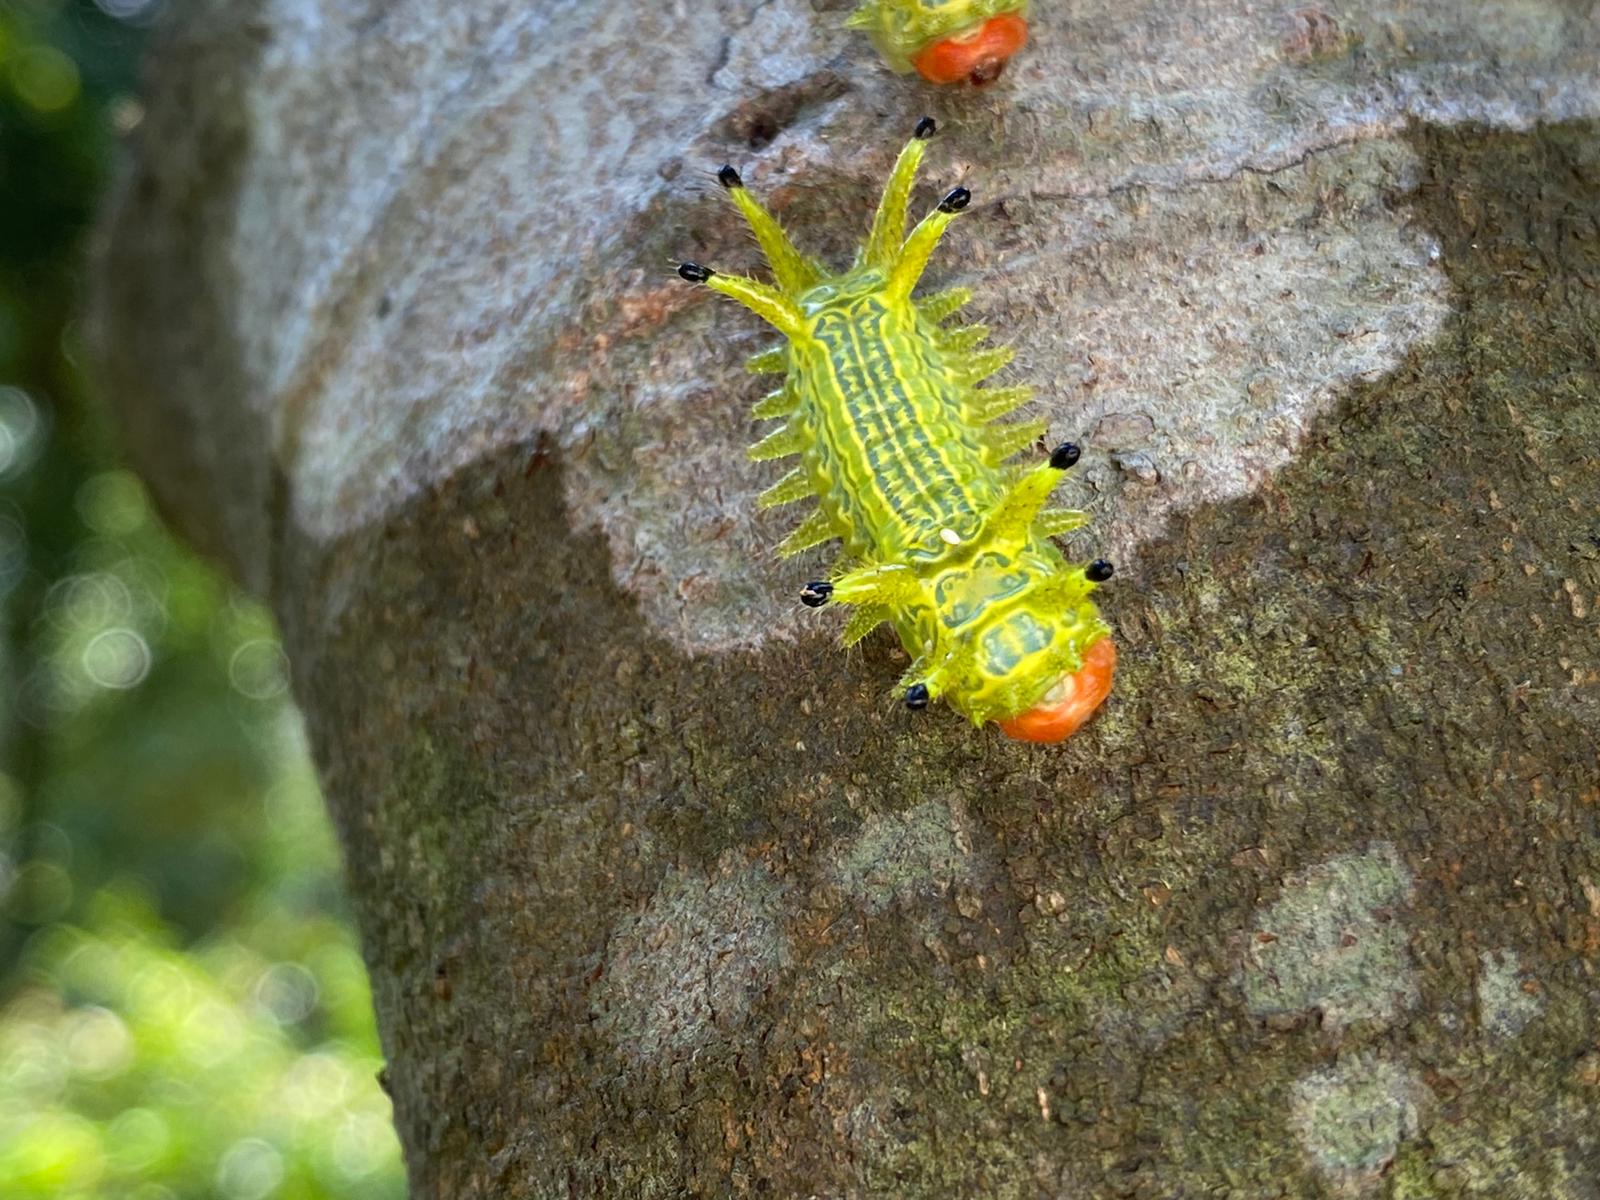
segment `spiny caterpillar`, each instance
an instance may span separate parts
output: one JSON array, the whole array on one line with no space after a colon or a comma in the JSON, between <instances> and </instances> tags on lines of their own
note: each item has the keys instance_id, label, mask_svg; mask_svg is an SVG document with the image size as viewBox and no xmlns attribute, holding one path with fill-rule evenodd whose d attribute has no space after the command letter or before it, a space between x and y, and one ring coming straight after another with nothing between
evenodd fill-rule
<instances>
[{"instance_id":1,"label":"spiny caterpillar","mask_svg":"<svg viewBox=\"0 0 1600 1200\"><path fill-rule=\"evenodd\" d=\"M966 80L981 86L998 78L1010 57L1022 47L1028 35L1027 0L864 0L845 25L866 31L891 68L902 75L914 70L930 83L947 84Z\"/></svg>"},{"instance_id":2,"label":"spiny caterpillar","mask_svg":"<svg viewBox=\"0 0 1600 1200\"><path fill-rule=\"evenodd\" d=\"M1109 562L1069 565L1050 539L1088 522L1082 511L1044 508L1050 494L1081 453L1071 442L1058 445L1046 463L1025 467L1002 464L1044 435L1044 421L990 424L1029 401L1032 389L976 387L1013 357L1010 349L982 348L986 326L939 327L972 297L963 287L913 300L912 293L945 229L970 202L970 191L958 186L906 235L909 194L935 122L924 117L895 163L865 242L849 272L833 274L794 246L777 220L747 192L736 169L725 165L717 176L752 230L776 278L771 285L685 261L677 273L737 300L784 334L788 342L748 360L751 372L785 375L784 383L754 406L754 416L786 421L748 451L755 462L799 454L802 463L759 498L762 509L816 497L819 505L778 547L785 557L838 537L846 552L829 580L807 583L799 598L811 608L832 602L853 607L842 638L849 647L885 620L893 624L913 661L897 692L912 710L941 697L977 724L994 718L1012 738L1058 742L1091 716L1110 689L1116 653L1089 593L1113 574Z\"/></svg>"}]
</instances>

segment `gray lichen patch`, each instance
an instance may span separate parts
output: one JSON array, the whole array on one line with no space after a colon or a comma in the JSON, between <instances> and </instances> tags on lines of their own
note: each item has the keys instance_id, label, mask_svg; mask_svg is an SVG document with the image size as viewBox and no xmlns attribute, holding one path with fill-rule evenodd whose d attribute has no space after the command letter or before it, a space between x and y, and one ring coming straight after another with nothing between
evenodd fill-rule
<instances>
[{"instance_id":1,"label":"gray lichen patch","mask_svg":"<svg viewBox=\"0 0 1600 1200\"><path fill-rule=\"evenodd\" d=\"M1480 1027L1489 1037L1502 1040L1513 1038L1544 1010L1544 999L1535 979L1523 970L1519 956L1511 949L1485 950L1479 955L1479 972L1476 991Z\"/></svg>"},{"instance_id":2,"label":"gray lichen patch","mask_svg":"<svg viewBox=\"0 0 1600 1200\"><path fill-rule=\"evenodd\" d=\"M960 800L931 799L902 812L870 815L859 832L834 854L833 882L871 913L883 912L896 902L939 896L976 873L969 818Z\"/></svg>"},{"instance_id":3,"label":"gray lichen patch","mask_svg":"<svg viewBox=\"0 0 1600 1200\"><path fill-rule=\"evenodd\" d=\"M1391 1021L1418 1001L1418 987L1404 929L1396 911L1410 899L1411 875L1391 844L1376 843L1364 852L1333 858L1286 882L1279 899L1257 915L1247 949L1241 979L1249 1011L1260 1017L1321 1010L1325 1024L1335 1029L1359 1019Z\"/></svg>"},{"instance_id":4,"label":"gray lichen patch","mask_svg":"<svg viewBox=\"0 0 1600 1200\"><path fill-rule=\"evenodd\" d=\"M765 867L724 862L712 877L679 870L670 870L643 911L621 922L611 941L594 1004L599 1022L628 1055L654 1060L688 1051L715 1038L728 1038L741 1032L753 1004L773 982L788 960L788 941L779 919L785 888Z\"/></svg>"},{"instance_id":5,"label":"gray lichen patch","mask_svg":"<svg viewBox=\"0 0 1600 1200\"><path fill-rule=\"evenodd\" d=\"M1380 1171L1394 1159L1403 1141L1420 1130L1432 1094L1411 1072L1372 1054L1345 1057L1333 1066L1311 1074L1294 1085L1292 1099L1292 1122L1300 1143L1317 1169L1344 1194L1359 1194L1377 1186Z\"/></svg>"}]
</instances>

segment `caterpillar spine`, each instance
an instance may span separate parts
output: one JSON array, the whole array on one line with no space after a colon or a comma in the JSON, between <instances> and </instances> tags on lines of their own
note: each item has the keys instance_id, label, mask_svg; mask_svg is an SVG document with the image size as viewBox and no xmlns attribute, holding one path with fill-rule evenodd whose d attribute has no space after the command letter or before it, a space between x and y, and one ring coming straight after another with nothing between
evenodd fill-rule
<instances>
[{"instance_id":1,"label":"caterpillar spine","mask_svg":"<svg viewBox=\"0 0 1600 1200\"><path fill-rule=\"evenodd\" d=\"M808 606L843 605L853 610L842 636L851 645L885 622L892 624L914 662L897 687L909 708L942 698L976 724L995 719L1012 737L1057 741L1082 724L1109 692L1115 653L1090 593L1112 573L1105 561L1069 564L1049 538L1085 525L1085 513L1046 506L1055 486L1080 457L1077 446L1064 442L1041 464L1014 467L1005 461L1040 438L1044 422L999 423L1032 395L1023 387L983 388L977 384L1011 360L1008 348L982 348L984 326L942 327L971 297L965 289L951 289L917 301L912 295L938 242L972 197L958 186L906 234L909 195L935 123L924 118L895 163L865 242L850 270L835 275L796 249L776 219L750 195L735 169L724 166L718 178L750 226L774 274L771 284L685 262L678 273L738 301L785 335L786 342L749 360L752 372L785 374L783 384L755 406L755 416L783 421L748 452L757 461L798 456L801 462L760 497L762 508L815 499L817 504L777 549L785 557L837 538L845 551L828 579L807 584L800 597Z\"/></svg>"}]
</instances>

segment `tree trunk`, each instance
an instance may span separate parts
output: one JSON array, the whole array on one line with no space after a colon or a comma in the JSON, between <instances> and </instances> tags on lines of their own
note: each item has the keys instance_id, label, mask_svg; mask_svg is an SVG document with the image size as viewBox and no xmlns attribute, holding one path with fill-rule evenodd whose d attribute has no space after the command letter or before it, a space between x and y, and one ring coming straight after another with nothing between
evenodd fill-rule
<instances>
[{"instance_id":1,"label":"tree trunk","mask_svg":"<svg viewBox=\"0 0 1600 1200\"><path fill-rule=\"evenodd\" d=\"M1600 138L1600 16L1585 0L1351 0L1323 11L1236 0L1038 0L1033 44L992 89L937 92L883 70L864 39L838 29L848 0L510 3L192 0L154 58L134 169L106 223L93 317L103 378L151 484L178 525L273 601L344 846L416 1197L1600 1197ZM744 461L756 321L671 275L677 258L742 270L757 256L710 172L731 160L808 249L847 262L893 155L923 112L941 120L918 205L959 176L977 198L934 262L929 283L968 283L1059 434L1085 443L1075 499L1096 518L1074 546L1119 562L1103 600L1123 655L1107 710L1062 748L1029 747L887 698L905 657L886 635L841 654L835 620L795 605L796 587L827 561L775 562L786 520L751 503L776 474Z\"/></svg>"}]
</instances>

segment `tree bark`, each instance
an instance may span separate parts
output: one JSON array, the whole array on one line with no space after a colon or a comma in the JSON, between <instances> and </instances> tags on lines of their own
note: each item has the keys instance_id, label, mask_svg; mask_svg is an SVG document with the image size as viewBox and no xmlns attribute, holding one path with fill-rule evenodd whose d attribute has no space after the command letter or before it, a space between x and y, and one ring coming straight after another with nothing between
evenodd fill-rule
<instances>
[{"instance_id":1,"label":"tree bark","mask_svg":"<svg viewBox=\"0 0 1600 1200\"><path fill-rule=\"evenodd\" d=\"M991 90L935 92L882 70L864 40L839 30L847 0L632 4L312 0L193 0L155 53L133 168L105 223L92 313L102 375L138 461L173 520L274 604L345 852L416 1197L1600 1197L1600 139L1600 16L1582 0L1369 0L1290 11L1245 0L1037 3L1033 44ZM1096 722L1060 748L1031 747L887 700L904 656L887 637L840 654L833 621L792 601L819 564L774 562L785 519L752 506L773 472L744 462L756 322L671 277L675 258L745 269L756 256L710 172L732 160L809 250L847 261L893 154L923 112L941 120L920 203L960 176L978 198L933 265L931 283L968 283L1058 433L1085 443L1078 499L1097 519L1075 546L1119 561L1104 604L1123 652L1116 692Z\"/></svg>"}]
</instances>

